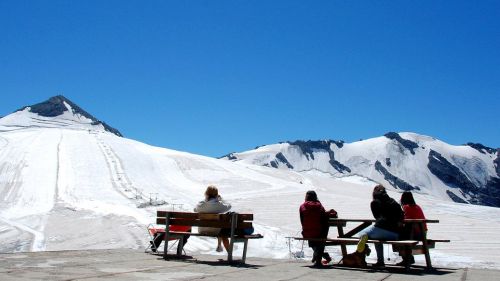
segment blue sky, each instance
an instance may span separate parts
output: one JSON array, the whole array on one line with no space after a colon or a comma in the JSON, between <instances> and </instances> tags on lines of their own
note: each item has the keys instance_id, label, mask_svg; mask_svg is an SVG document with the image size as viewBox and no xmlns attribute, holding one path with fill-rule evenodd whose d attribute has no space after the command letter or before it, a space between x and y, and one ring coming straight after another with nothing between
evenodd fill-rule
<instances>
[{"instance_id":1,"label":"blue sky","mask_svg":"<svg viewBox=\"0 0 500 281\"><path fill-rule=\"evenodd\" d=\"M499 105L500 97L500 1L162 1L0 1L0 117L23 106L43 101L54 95L62 94L98 118L118 129L127 137L154 145L215 157L231 152L248 150L260 145L300 139L341 139L348 142L379 136L390 131L409 131L432 136L452 144L479 142L492 147L500 147Z\"/></svg>"}]
</instances>

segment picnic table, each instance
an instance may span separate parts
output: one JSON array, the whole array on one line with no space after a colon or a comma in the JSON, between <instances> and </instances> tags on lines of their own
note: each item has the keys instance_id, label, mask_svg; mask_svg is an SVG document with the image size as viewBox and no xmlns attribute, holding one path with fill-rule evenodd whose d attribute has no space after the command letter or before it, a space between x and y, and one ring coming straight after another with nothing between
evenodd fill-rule
<instances>
[{"instance_id":1,"label":"picnic table","mask_svg":"<svg viewBox=\"0 0 500 281\"><path fill-rule=\"evenodd\" d=\"M359 242L359 238L355 236L368 227L375 223L375 219L361 219L339 218L330 218L328 222L330 227L336 227L337 231L337 238L331 238L321 239L315 238L311 239L299 237L294 239L303 240L320 241L325 243L325 246L340 246L343 257L347 257L347 245L355 245ZM368 240L367 243L379 243L392 245L394 251L400 251L405 249L411 249L413 255L423 254L425 255L426 265L428 269L432 269L432 264L429 249L434 248L436 242L450 242L450 240L444 239L431 239L427 238L427 235L421 235L419 239L412 237L408 240L397 240L393 241L383 240ZM425 224L432 223L439 223L439 220L427 219L407 219L403 221L406 224L414 224L420 229L421 233L425 233ZM349 228L346 227L349 223Z\"/></svg>"}]
</instances>

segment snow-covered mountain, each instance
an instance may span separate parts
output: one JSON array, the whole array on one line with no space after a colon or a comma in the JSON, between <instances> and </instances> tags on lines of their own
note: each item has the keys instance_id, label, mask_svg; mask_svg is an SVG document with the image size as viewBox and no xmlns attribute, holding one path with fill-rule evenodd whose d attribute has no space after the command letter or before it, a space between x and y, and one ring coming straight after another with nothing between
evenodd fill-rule
<instances>
[{"instance_id":1,"label":"snow-covered mountain","mask_svg":"<svg viewBox=\"0 0 500 281\"><path fill-rule=\"evenodd\" d=\"M84 129L110 132L118 136L122 136L120 132L116 129L99 120L60 94L59 96L52 97L46 101L30 106L26 106L7 116L0 119L0 131L9 131L17 129L30 128L56 128L79 129Z\"/></svg>"},{"instance_id":2,"label":"snow-covered mountain","mask_svg":"<svg viewBox=\"0 0 500 281\"><path fill-rule=\"evenodd\" d=\"M61 103L54 102L40 113L36 106L27 107L0 119L0 252L118 248L143 249L148 243L147 225L155 221L156 210L191 210L202 197L206 186L212 184L218 186L222 196L232 204L234 211L254 213L256 232L264 235L264 239L249 242L248 256L275 258L289 258L291 252L301 251L303 244L289 240L285 237L300 235L299 207L307 190L316 190L325 207L336 209L342 217L357 218L370 218L371 191L375 183L360 176L336 178L312 171L304 173L288 169L281 169L211 158L149 145L119 136L82 114L83 110L64 98L58 97L67 110L61 109L62 114L54 113ZM432 251L433 263L438 266L500 268L500 262L496 256L500 249L500 242L496 237L500 229L500 208L460 204L425 195L416 194L416 199L428 217L441 220L439 224L428 225L433 238L449 238L452 243L442 245ZM187 252L217 255L214 239L191 237L186 246ZM329 247L329 251L338 262L341 252L335 247ZM388 194L399 199L398 190L390 189ZM305 246L306 259L310 259L312 252ZM416 256L417 263L424 264L423 256ZM324 157L314 151L314 158ZM235 255L242 252L237 247ZM397 258L391 254L392 261Z\"/></svg>"},{"instance_id":3,"label":"snow-covered mountain","mask_svg":"<svg viewBox=\"0 0 500 281\"><path fill-rule=\"evenodd\" d=\"M500 207L500 149L492 149L479 144L470 143L462 146L454 146L443 142L434 138L413 133L399 133L390 132L381 137L350 143L330 140L320 141L295 141L263 146L250 151L225 155L223 159L303 172L316 171L329 174L334 177L343 177L353 175L358 175L379 183L392 186L400 190L410 190L423 194L428 194L457 202L468 203Z\"/></svg>"}]
</instances>

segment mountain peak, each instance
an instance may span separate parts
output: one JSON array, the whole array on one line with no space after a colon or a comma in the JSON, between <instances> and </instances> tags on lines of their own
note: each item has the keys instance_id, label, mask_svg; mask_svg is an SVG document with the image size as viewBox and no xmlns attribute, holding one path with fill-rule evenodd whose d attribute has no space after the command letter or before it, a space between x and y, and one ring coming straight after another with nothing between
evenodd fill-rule
<instances>
[{"instance_id":1,"label":"mountain peak","mask_svg":"<svg viewBox=\"0 0 500 281\"><path fill-rule=\"evenodd\" d=\"M122 135L119 131L96 118L71 101L63 95L58 95L52 97L45 101L32 105L23 107L12 114L1 119L0 125L17 128L36 127L66 127L88 129L100 128L100 130L104 130L121 137Z\"/></svg>"},{"instance_id":2,"label":"mountain peak","mask_svg":"<svg viewBox=\"0 0 500 281\"><path fill-rule=\"evenodd\" d=\"M26 106L19 110L20 111L24 110L28 107L30 112L35 113L41 116L48 117L54 117L62 115L66 111L70 110L66 104L72 109L73 109L73 113L79 113L84 116L88 118L89 114L65 97L61 95L56 95L58 96L54 96L43 102L35 104L30 106Z\"/></svg>"}]
</instances>

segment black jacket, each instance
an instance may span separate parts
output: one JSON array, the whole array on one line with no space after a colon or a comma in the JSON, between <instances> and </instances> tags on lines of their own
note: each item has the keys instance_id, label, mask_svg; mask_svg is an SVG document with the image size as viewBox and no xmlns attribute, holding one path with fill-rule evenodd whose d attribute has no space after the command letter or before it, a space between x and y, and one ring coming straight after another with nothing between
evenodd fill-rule
<instances>
[{"instance_id":1,"label":"black jacket","mask_svg":"<svg viewBox=\"0 0 500 281\"><path fill-rule=\"evenodd\" d=\"M375 219L376 219L375 226L392 232L399 233L401 228L404 217L404 214L402 210L400 205L393 199L388 196L387 193L383 192L374 196L374 199L371 203L371 207L372 213Z\"/></svg>"}]
</instances>

